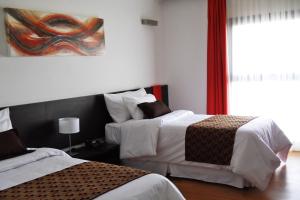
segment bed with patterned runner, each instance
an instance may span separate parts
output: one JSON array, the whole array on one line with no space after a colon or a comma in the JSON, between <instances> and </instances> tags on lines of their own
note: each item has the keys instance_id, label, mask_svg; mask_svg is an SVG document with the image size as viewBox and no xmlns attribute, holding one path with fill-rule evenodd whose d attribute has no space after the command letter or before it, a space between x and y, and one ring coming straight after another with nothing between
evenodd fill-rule
<instances>
[{"instance_id":1,"label":"bed with patterned runner","mask_svg":"<svg viewBox=\"0 0 300 200\"><path fill-rule=\"evenodd\" d=\"M149 173L145 171L134 169L127 167L113 165L95 162L85 162L42 177L16 186L2 191L0 191L0 199L3 200L58 200L60 199L65 200L88 200L93 199L103 194Z\"/></svg>"},{"instance_id":2,"label":"bed with patterned runner","mask_svg":"<svg viewBox=\"0 0 300 200\"><path fill-rule=\"evenodd\" d=\"M187 128L186 132L185 143L185 160L190 161L213 164L222 165L230 165L231 160L232 156L236 133L239 128L254 119L255 117L236 116L224 115L215 115L199 122L191 125Z\"/></svg>"}]
</instances>

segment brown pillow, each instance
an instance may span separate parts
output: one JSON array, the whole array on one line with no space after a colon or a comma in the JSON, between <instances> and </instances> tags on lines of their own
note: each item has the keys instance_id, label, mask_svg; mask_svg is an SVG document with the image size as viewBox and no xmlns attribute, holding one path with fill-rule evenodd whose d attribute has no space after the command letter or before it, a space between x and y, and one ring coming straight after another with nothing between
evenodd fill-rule
<instances>
[{"instance_id":1,"label":"brown pillow","mask_svg":"<svg viewBox=\"0 0 300 200\"><path fill-rule=\"evenodd\" d=\"M154 102L148 103L144 103L138 104L138 107L142 110L144 114L144 118L146 119L150 119L158 117L171 112L170 108L162 102L160 101L156 101Z\"/></svg>"},{"instance_id":2,"label":"brown pillow","mask_svg":"<svg viewBox=\"0 0 300 200\"><path fill-rule=\"evenodd\" d=\"M16 129L13 129L3 132L0 133L0 160L2 160L14 157L20 155L24 154L26 153L26 149L24 145L22 143L19 137Z\"/></svg>"}]
</instances>

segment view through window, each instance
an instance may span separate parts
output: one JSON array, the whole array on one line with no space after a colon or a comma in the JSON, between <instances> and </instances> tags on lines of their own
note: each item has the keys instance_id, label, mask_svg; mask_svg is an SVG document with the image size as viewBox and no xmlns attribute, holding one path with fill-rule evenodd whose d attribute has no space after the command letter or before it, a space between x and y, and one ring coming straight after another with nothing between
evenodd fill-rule
<instances>
[{"instance_id":1,"label":"view through window","mask_svg":"<svg viewBox=\"0 0 300 200\"><path fill-rule=\"evenodd\" d=\"M285 133L294 144L295 149L300 150L300 77L300 19L292 19L288 20L270 21L248 24L232 25L232 37L230 75L230 113L236 115L244 115L265 116L270 117L276 121Z\"/></svg>"}]
</instances>

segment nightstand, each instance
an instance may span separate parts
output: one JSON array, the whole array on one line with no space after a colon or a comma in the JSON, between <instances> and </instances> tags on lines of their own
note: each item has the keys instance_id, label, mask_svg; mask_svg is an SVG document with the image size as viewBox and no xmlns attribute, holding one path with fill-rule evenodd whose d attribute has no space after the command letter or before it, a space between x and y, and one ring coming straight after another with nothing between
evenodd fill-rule
<instances>
[{"instance_id":1,"label":"nightstand","mask_svg":"<svg viewBox=\"0 0 300 200\"><path fill-rule=\"evenodd\" d=\"M102 162L114 164L120 164L120 154L119 156L120 149L119 145L115 144L103 143L96 147L83 147L71 150L76 154L71 157L87 160Z\"/></svg>"}]
</instances>

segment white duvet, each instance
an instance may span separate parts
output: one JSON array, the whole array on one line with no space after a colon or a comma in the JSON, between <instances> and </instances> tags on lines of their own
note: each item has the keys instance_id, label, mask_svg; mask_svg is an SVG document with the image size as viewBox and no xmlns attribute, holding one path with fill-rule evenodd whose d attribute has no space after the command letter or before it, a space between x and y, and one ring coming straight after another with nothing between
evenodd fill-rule
<instances>
[{"instance_id":1,"label":"white duvet","mask_svg":"<svg viewBox=\"0 0 300 200\"><path fill-rule=\"evenodd\" d=\"M260 117L255 119L244 125L237 130L232 158L230 166L224 166L202 163L185 161L185 140L186 128L192 124L200 121L209 117L208 115L196 115L190 111L179 110L155 119L143 120L131 120L121 124L121 158L124 159L136 158L148 160L180 164L184 165L209 167L217 169L227 169L243 177L253 185L262 190L266 189L274 171L281 163L286 161L288 152L292 144L276 124L270 119Z\"/></svg>"},{"instance_id":2,"label":"white duvet","mask_svg":"<svg viewBox=\"0 0 300 200\"><path fill-rule=\"evenodd\" d=\"M73 158L62 151L48 148L41 148L32 153L1 161L0 162L0 191L26 182L61 170L87 161ZM100 196L95 200L169 200L182 200L184 198L175 186L167 179L159 175L154 174L150 174L139 178Z\"/></svg>"}]
</instances>

